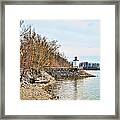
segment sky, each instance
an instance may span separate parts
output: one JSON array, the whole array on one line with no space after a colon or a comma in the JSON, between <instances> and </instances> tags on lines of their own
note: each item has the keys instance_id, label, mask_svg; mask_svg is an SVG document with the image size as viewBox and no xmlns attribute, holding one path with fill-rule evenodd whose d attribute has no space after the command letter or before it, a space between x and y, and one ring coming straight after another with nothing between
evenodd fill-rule
<instances>
[{"instance_id":1,"label":"sky","mask_svg":"<svg viewBox=\"0 0 120 120\"><path fill-rule=\"evenodd\" d=\"M57 40L58 42L61 46L59 49L60 52L65 54L66 58L67 56L68 61L72 61L76 55L80 61L81 62L85 61L90 62L100 62L100 21L98 20L25 20L24 23L26 25L30 25L35 29L35 33L36 32L42 36L46 36L48 39L53 40Z\"/></svg>"}]
</instances>

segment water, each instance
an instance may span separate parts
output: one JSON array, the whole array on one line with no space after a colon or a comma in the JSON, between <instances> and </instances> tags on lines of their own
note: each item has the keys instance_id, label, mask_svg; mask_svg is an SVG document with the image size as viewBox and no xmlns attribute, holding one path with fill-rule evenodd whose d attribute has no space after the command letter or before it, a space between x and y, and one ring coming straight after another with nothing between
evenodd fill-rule
<instances>
[{"instance_id":1,"label":"water","mask_svg":"<svg viewBox=\"0 0 120 120\"><path fill-rule=\"evenodd\" d=\"M55 87L53 91L54 95L57 96L58 99L61 100L99 100L100 98L100 71L94 71L96 70L90 71L90 70L86 72L93 74L91 75L95 75L98 77L91 77L87 78L80 80L82 79L74 80L61 80L57 81Z\"/></svg>"}]
</instances>

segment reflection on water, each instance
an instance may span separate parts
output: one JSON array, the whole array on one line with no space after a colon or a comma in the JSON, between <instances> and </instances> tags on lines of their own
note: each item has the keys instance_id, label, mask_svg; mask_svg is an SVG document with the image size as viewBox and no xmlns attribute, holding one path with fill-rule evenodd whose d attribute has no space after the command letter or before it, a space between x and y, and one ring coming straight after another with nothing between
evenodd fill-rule
<instances>
[{"instance_id":1,"label":"reflection on water","mask_svg":"<svg viewBox=\"0 0 120 120\"><path fill-rule=\"evenodd\" d=\"M92 74L97 76L95 77L91 77L87 78L80 80L82 79L74 80L61 80L57 81L53 92L54 92L54 95L57 96L58 99L61 100L99 100L100 98L100 71L87 71L87 72Z\"/></svg>"}]
</instances>

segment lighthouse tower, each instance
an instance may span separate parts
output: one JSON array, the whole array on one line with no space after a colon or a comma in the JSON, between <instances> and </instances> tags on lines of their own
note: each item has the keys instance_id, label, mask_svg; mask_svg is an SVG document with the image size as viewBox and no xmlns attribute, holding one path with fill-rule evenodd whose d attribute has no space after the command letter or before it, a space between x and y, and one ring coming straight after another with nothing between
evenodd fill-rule
<instances>
[{"instance_id":1,"label":"lighthouse tower","mask_svg":"<svg viewBox=\"0 0 120 120\"><path fill-rule=\"evenodd\" d=\"M79 61L75 55L75 57L73 61L73 67L75 68L79 68Z\"/></svg>"}]
</instances>

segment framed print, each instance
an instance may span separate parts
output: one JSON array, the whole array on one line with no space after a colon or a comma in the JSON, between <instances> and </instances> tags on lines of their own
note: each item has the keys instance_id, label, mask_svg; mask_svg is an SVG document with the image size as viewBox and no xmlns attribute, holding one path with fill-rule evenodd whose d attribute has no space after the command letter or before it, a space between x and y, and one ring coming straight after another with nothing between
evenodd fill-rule
<instances>
[{"instance_id":1,"label":"framed print","mask_svg":"<svg viewBox=\"0 0 120 120\"><path fill-rule=\"evenodd\" d=\"M84 1L79 0L79 1L12 1L5 1L1 3L2 12L1 13L1 79L1 118L6 119L99 119L119 119L119 79L119 5L119 1L109 1L105 0L99 1Z\"/></svg>"}]
</instances>

